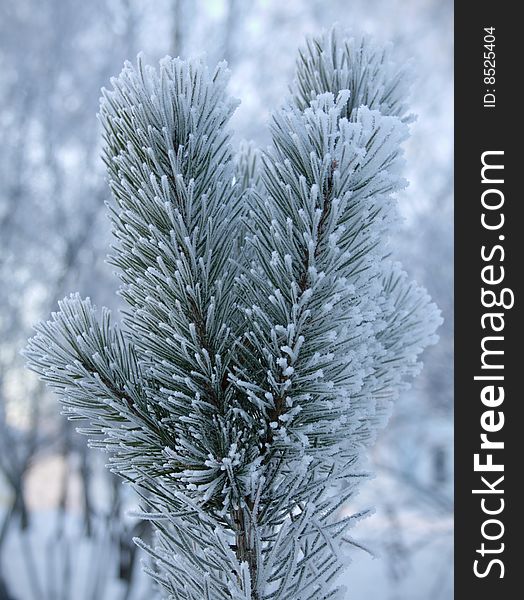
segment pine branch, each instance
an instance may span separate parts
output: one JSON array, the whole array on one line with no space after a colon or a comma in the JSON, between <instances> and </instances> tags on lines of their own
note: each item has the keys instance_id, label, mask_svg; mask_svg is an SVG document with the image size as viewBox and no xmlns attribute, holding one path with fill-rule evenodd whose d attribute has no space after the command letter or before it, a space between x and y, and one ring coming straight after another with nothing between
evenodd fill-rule
<instances>
[{"instance_id":1,"label":"pine branch","mask_svg":"<svg viewBox=\"0 0 524 600\"><path fill-rule=\"evenodd\" d=\"M271 122L272 147L264 154L248 144L234 157L227 124L236 104L226 95L227 74L222 64L211 74L201 62L164 58L159 69L126 63L111 92L104 89L100 117L104 130L104 155L114 199L110 212L116 242L111 258L121 277L120 294L126 303L121 326L112 323L107 309L100 316L87 298L67 297L49 322L39 325L26 353L30 364L59 394L69 417L92 423L83 429L95 445L111 452L111 468L134 486L144 505L138 516L153 523L157 534L152 546L136 541L154 558L156 569L150 573L169 597L184 600L314 600L344 597L335 580L347 560L342 551L348 527L366 514L341 517L341 509L367 476L359 464L387 416L390 404L419 368L417 357L430 342L441 319L424 290L416 286L389 257L388 235L397 218L395 194L403 189L401 144L407 135L405 74L391 63L388 51L374 48L365 40L350 41L335 29L301 50L291 96Z\"/></svg>"}]
</instances>

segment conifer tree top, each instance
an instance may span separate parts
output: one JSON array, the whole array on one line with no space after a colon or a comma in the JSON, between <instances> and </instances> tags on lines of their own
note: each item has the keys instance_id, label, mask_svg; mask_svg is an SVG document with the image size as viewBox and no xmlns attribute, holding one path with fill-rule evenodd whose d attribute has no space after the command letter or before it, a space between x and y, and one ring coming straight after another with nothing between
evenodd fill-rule
<instances>
[{"instance_id":1,"label":"conifer tree top","mask_svg":"<svg viewBox=\"0 0 524 600\"><path fill-rule=\"evenodd\" d=\"M134 486L143 501L143 518L153 521L157 538L148 550L157 565L152 575L169 599L308 600L346 597L334 580L345 564L344 545L346 528L361 516L340 517L340 510L365 476L360 462L396 397L420 367L417 357L434 338L441 317L426 294L390 259L389 232L397 220L396 193L403 189L401 144L407 136L406 75L392 63L389 50L374 47L367 39L351 40L335 28L301 49L290 96L271 119L272 146L264 153L244 144L236 155L231 146L228 122L236 105L226 93L227 74L223 64L212 72L200 61L163 58L158 69L127 63L110 91L104 91L100 114L104 132L104 153L113 199L109 210L116 242L110 259L118 270L124 307L119 323L75 294L64 299L49 321L39 324L26 352L30 366L58 392L69 418L78 419L91 444L111 452L110 467Z\"/></svg>"}]
</instances>

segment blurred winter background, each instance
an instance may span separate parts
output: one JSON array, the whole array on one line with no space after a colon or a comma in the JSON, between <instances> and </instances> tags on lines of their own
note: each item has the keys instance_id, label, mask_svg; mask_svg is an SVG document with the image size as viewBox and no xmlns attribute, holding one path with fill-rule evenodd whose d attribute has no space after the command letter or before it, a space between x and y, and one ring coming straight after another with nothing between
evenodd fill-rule
<instances>
[{"instance_id":1,"label":"blurred winter background","mask_svg":"<svg viewBox=\"0 0 524 600\"><path fill-rule=\"evenodd\" d=\"M418 114L407 149L407 176L412 185L398 198L405 221L395 243L408 270L425 284L442 309L446 320L439 345L425 353L425 370L413 389L402 397L372 459L376 479L365 486L354 508L375 505L376 514L353 529L352 537L375 553L376 559L355 547L354 560L345 575L352 600L435 600L452 598L452 151L453 29L452 0L92 0L0 0L0 600L151 600L155 595L141 571L141 558L132 542L132 536L148 534L127 512L136 504L132 494L104 469L104 456L86 449L85 442L59 414L57 402L24 367L20 354L34 322L54 310L57 300L73 289L90 296L99 304L114 306L116 281L103 259L110 241L104 203L109 197L100 158L100 131L95 117L101 87L142 49L150 62L166 54L185 56L206 53L211 64L225 57L232 68L231 92L243 101L233 121L237 137L268 143L267 120L286 92L296 53L306 34L318 32L336 22L394 44L399 61L413 59L416 78L412 98L413 111Z\"/></svg>"}]
</instances>

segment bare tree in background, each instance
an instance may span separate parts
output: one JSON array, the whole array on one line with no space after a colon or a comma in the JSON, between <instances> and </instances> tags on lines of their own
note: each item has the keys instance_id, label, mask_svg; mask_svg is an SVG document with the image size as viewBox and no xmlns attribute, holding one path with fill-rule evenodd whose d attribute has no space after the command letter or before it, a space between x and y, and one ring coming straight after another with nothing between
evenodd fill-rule
<instances>
[{"instance_id":1,"label":"bare tree in background","mask_svg":"<svg viewBox=\"0 0 524 600\"><path fill-rule=\"evenodd\" d=\"M100 519L93 502L91 454L77 440L77 434L69 423L57 427L56 408L37 381L24 375L19 351L33 315L51 311L70 285L82 286L97 272L95 293L103 297L108 284L105 271L96 266L102 262L100 250L107 233L103 219L107 194L99 158L99 138L96 118L99 90L130 52L134 52L134 9L130 0L119 3L100 0L85 5L69 0L51 0L45 3L24 0L0 7L0 58L5 67L0 75L0 134L13 150L0 153L0 234L2 249L0 256L0 447L0 473L11 500L0 516L0 589L6 597L8 587L3 574L4 552L9 535L17 535L24 550L20 553L31 598L69 599L72 582L71 557L76 547L67 528L73 478L80 480L84 534L94 537L93 546L110 543L130 554L125 545L135 551L122 517L109 522L112 539L105 539L92 521ZM36 460L54 454L60 455L63 472L57 484L58 505L44 560L47 577L38 569L32 543L35 533L25 491L27 477ZM122 486L113 491L114 512L122 512ZM132 584L134 562L121 574L128 591ZM91 597L86 589L86 597L99 598L104 587L96 586ZM117 19L122 24L116 34L113 25ZM111 562L101 563L100 569L107 569Z\"/></svg>"}]
</instances>

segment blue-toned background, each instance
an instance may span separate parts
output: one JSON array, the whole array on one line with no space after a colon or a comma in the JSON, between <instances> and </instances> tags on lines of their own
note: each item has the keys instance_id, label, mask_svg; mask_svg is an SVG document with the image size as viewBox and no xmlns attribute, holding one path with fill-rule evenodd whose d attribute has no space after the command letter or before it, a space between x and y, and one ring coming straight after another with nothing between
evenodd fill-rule
<instances>
[{"instance_id":1,"label":"blue-toned background","mask_svg":"<svg viewBox=\"0 0 524 600\"><path fill-rule=\"evenodd\" d=\"M205 53L212 64L225 57L232 70L231 93L243 101L233 119L236 140L251 139L260 144L268 143L267 119L286 94L297 50L305 35L320 31L336 22L357 32L370 32L379 42L392 41L399 61L412 60L416 77L411 104L418 117L406 148L408 189L398 197L404 222L393 243L409 272L425 284L445 315L440 343L424 355L425 368L412 390L403 395L371 458L370 467L378 476L364 487L351 510L374 505L377 513L351 531L353 538L376 553L377 560L357 548L345 578L351 600L447 600L452 598L452 285L452 229L453 29L452 0L92 0L0 0L0 600L152 600L155 596L141 572L140 558L130 538L143 534L142 525L127 514L135 502L132 494L103 469L104 456L85 449L85 442L61 416L56 402L24 368L20 353L33 323L56 308L56 300L77 289L100 304L115 306L116 281L104 261L110 239L104 204L109 197L100 156L100 134L96 116L101 86L141 49L150 63L166 54L186 56Z\"/></svg>"}]
</instances>

